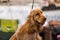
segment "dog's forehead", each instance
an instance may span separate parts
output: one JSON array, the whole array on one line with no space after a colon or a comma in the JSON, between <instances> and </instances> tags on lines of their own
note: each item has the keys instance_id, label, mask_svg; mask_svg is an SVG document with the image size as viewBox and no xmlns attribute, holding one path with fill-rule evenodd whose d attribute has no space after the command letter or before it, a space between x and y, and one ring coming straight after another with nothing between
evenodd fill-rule
<instances>
[{"instance_id":1,"label":"dog's forehead","mask_svg":"<svg viewBox=\"0 0 60 40\"><path fill-rule=\"evenodd\" d=\"M33 14L42 14L43 13L42 10L36 9L37 10L32 10Z\"/></svg>"},{"instance_id":2,"label":"dog's forehead","mask_svg":"<svg viewBox=\"0 0 60 40\"><path fill-rule=\"evenodd\" d=\"M42 16L46 17L42 10L40 9L34 9L33 11L32 9L32 14L35 15L39 14L37 15L44 15Z\"/></svg>"}]
</instances>

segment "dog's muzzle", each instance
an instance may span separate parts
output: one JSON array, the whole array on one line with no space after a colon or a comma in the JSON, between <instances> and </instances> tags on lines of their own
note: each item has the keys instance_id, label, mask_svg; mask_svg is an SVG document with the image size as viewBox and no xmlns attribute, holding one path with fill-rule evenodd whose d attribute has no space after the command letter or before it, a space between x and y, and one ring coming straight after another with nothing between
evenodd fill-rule
<instances>
[{"instance_id":1,"label":"dog's muzzle","mask_svg":"<svg viewBox=\"0 0 60 40\"><path fill-rule=\"evenodd\" d=\"M40 17L38 21L40 25L41 23L43 25L45 23L46 19L43 15L42 17Z\"/></svg>"}]
</instances>

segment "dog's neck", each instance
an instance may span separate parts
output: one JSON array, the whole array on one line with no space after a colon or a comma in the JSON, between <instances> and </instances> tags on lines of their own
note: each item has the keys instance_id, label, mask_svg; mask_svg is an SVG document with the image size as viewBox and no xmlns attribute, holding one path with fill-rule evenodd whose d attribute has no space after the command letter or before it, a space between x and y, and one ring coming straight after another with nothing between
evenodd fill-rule
<instances>
[{"instance_id":1,"label":"dog's neck","mask_svg":"<svg viewBox=\"0 0 60 40\"><path fill-rule=\"evenodd\" d=\"M28 33L30 34L34 34L36 31L37 33L39 29L42 25L35 21L31 22L33 21L29 20L27 21L29 25L28 30L29 30ZM31 28L35 28L36 26L36 30Z\"/></svg>"}]
</instances>

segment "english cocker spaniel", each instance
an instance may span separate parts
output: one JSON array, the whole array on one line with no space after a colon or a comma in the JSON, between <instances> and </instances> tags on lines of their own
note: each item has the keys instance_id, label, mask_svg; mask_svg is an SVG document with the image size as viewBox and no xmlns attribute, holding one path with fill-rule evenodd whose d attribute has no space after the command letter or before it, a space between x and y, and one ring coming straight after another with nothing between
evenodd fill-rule
<instances>
[{"instance_id":1,"label":"english cocker spaniel","mask_svg":"<svg viewBox=\"0 0 60 40\"><path fill-rule=\"evenodd\" d=\"M29 17L28 15L27 21L23 24L21 28L17 28L19 29L13 34L15 35L11 35L13 36L8 40L42 40L41 36L38 34L41 33L43 31L43 27L42 26L44 23L46 19L44 15L43 16L43 11L39 9L35 9L31 11Z\"/></svg>"}]
</instances>

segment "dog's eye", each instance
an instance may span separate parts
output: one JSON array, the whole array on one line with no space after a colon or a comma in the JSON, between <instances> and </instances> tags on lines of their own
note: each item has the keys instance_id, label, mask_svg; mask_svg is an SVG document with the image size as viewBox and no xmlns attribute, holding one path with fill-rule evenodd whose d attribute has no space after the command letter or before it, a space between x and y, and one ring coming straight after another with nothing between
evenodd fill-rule
<instances>
[{"instance_id":1,"label":"dog's eye","mask_svg":"<svg viewBox=\"0 0 60 40\"><path fill-rule=\"evenodd\" d=\"M38 15L39 15L39 13L35 14Z\"/></svg>"}]
</instances>

